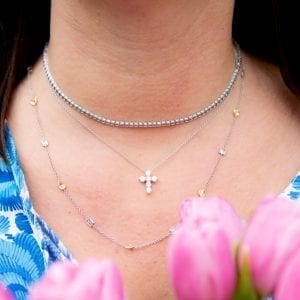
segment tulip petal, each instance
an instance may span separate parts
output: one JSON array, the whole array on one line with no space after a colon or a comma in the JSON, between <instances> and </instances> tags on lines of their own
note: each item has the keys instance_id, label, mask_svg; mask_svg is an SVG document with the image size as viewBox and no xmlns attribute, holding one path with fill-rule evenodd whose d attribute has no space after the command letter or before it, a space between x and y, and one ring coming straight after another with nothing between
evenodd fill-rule
<instances>
[{"instance_id":1,"label":"tulip petal","mask_svg":"<svg viewBox=\"0 0 300 300\"><path fill-rule=\"evenodd\" d=\"M229 202L225 200L220 198L215 197L213 198L189 198L184 201L181 206L180 213L180 217L181 223L189 223L192 225L200 227L202 223L208 221L216 223L221 224L225 231L232 245L237 244L241 237L245 224L243 220L239 217L235 210Z\"/></svg>"},{"instance_id":2,"label":"tulip petal","mask_svg":"<svg viewBox=\"0 0 300 300\"><path fill-rule=\"evenodd\" d=\"M285 266L287 261L300 249L300 204L296 202L291 201L284 198L268 197L261 203L252 218L241 246L250 248L250 264L252 277L255 285L261 294L266 295L273 294L275 285Z\"/></svg>"},{"instance_id":3,"label":"tulip petal","mask_svg":"<svg viewBox=\"0 0 300 300\"><path fill-rule=\"evenodd\" d=\"M59 262L50 267L49 271L45 275L40 282L36 283L32 288L29 299L32 300L85 300L87 299L92 300L125 300L122 279L118 270L114 263L108 260L101 261L94 259L89 259L78 265L76 265L70 262Z\"/></svg>"},{"instance_id":4,"label":"tulip petal","mask_svg":"<svg viewBox=\"0 0 300 300\"><path fill-rule=\"evenodd\" d=\"M169 269L171 275L171 279L177 298L181 300L229 300L231 298L235 284L235 266L231 247L227 237L221 228L212 223L202 225L201 229L188 226L183 226L176 231L170 242L168 259Z\"/></svg>"},{"instance_id":5,"label":"tulip petal","mask_svg":"<svg viewBox=\"0 0 300 300\"><path fill-rule=\"evenodd\" d=\"M300 254L297 254L296 256L292 258L288 263L287 261L287 266L280 277L280 279L276 287L275 295L275 299L278 300L293 300L300 299L300 288L299 290L300 282Z\"/></svg>"},{"instance_id":6,"label":"tulip petal","mask_svg":"<svg viewBox=\"0 0 300 300\"><path fill-rule=\"evenodd\" d=\"M13 300L13 296L10 294L8 290L6 290L0 283L0 300Z\"/></svg>"},{"instance_id":7,"label":"tulip petal","mask_svg":"<svg viewBox=\"0 0 300 300\"><path fill-rule=\"evenodd\" d=\"M101 299L120 300L124 299L124 295L122 279L119 271L116 266L113 262L109 260L99 261L95 259L90 259L85 261L80 265L80 269L76 281L79 287L85 282L85 287L73 294L76 296L81 295L81 299ZM89 279L93 278L93 280Z\"/></svg>"}]
</instances>

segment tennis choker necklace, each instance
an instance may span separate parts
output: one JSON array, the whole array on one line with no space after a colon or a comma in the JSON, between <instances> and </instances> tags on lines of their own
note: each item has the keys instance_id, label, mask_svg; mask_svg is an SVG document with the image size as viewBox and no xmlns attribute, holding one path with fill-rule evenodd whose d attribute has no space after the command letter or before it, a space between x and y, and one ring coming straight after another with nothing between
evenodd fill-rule
<instances>
[{"instance_id":1,"label":"tennis choker necklace","mask_svg":"<svg viewBox=\"0 0 300 300\"><path fill-rule=\"evenodd\" d=\"M194 112L190 114L171 119L154 120L150 121L140 120L124 120L112 119L102 115L97 114L80 105L68 96L63 91L55 80L50 70L48 58L48 45L45 46L43 54L43 66L45 75L50 86L54 93L63 101L73 109L77 111L81 114L89 118L106 125L121 127L146 128L175 126L193 121L205 115L219 106L230 94L236 82L241 69L242 61L240 47L236 44L234 44L235 48L235 59L234 68L230 79L227 85L220 95L209 104L198 111ZM151 176L146 174L145 180L151 181L151 177L155 181Z\"/></svg>"}]
</instances>

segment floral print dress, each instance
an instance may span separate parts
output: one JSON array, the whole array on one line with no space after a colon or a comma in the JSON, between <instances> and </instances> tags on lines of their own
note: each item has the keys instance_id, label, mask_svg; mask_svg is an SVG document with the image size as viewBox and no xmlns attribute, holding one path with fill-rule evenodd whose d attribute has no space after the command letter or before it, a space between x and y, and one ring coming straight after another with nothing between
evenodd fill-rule
<instances>
[{"instance_id":1,"label":"floral print dress","mask_svg":"<svg viewBox=\"0 0 300 300\"><path fill-rule=\"evenodd\" d=\"M15 296L19 300L26 299L30 285L39 279L42 275L52 263L58 260L68 260L73 258L56 235L39 216L33 208L25 181L24 174L20 166L13 138L7 125L6 124L5 131L7 162L0 158L0 282L6 286ZM294 201L300 198L300 171L292 180L282 194Z\"/></svg>"}]
</instances>

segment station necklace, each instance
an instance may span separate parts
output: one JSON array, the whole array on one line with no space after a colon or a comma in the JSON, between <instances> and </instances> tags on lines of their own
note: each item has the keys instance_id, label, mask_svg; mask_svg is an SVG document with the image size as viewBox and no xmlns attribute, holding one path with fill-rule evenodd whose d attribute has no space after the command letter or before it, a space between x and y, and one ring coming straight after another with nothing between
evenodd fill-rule
<instances>
[{"instance_id":1,"label":"station necklace","mask_svg":"<svg viewBox=\"0 0 300 300\"><path fill-rule=\"evenodd\" d=\"M132 251L144 249L157 244L163 241L172 235L177 228L178 224L170 228L166 233L155 239L153 239L136 244L126 243L111 235L101 228L91 215L90 215L80 206L77 203L71 195L67 186L60 176L55 165L50 149L50 144L48 140L43 126L41 120L38 108L38 100L34 93L30 78L31 70L30 68L28 74L31 94L30 101L31 106L35 108L36 119L40 135L40 143L42 148L46 150L47 156L53 173L57 181L57 189L62 192L66 198L71 204L88 227L94 230L104 238L124 249ZM241 78L240 90L237 102L232 111L233 117L223 143L217 153L218 157L212 169L204 186L198 191L198 195L202 197L205 196L209 184L213 178L221 161L226 155L229 143L236 121L240 115L240 105L242 98L242 92L244 72L242 69Z\"/></svg>"}]
</instances>

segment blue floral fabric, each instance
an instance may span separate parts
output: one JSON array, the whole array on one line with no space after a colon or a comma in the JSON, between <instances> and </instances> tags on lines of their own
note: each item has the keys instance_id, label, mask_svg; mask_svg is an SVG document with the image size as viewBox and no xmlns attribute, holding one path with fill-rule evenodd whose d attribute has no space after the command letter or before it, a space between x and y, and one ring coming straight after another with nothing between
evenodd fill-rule
<instances>
[{"instance_id":1,"label":"blue floral fabric","mask_svg":"<svg viewBox=\"0 0 300 300\"><path fill-rule=\"evenodd\" d=\"M283 194L292 200L300 200L300 173L298 173L291 182L289 186L287 187L283 193Z\"/></svg>"},{"instance_id":2,"label":"blue floral fabric","mask_svg":"<svg viewBox=\"0 0 300 300\"><path fill-rule=\"evenodd\" d=\"M6 286L15 296L17 300L25 300L27 296L30 285L39 279L41 276L54 261L61 260L72 259L71 255L54 233L38 215L33 208L25 181L23 172L20 166L12 136L6 125L5 132L7 162L0 158L0 282Z\"/></svg>"},{"instance_id":3,"label":"blue floral fabric","mask_svg":"<svg viewBox=\"0 0 300 300\"><path fill-rule=\"evenodd\" d=\"M0 158L0 282L3 284L15 295L17 300L22 300L26 298L30 285L39 279L42 275L52 263L58 260L74 259L56 235L39 216L34 210L25 181L24 174L20 165L12 136L6 124L5 130L6 148L8 161L7 162ZM300 199L300 173L298 173L282 194L293 200Z\"/></svg>"}]
</instances>

